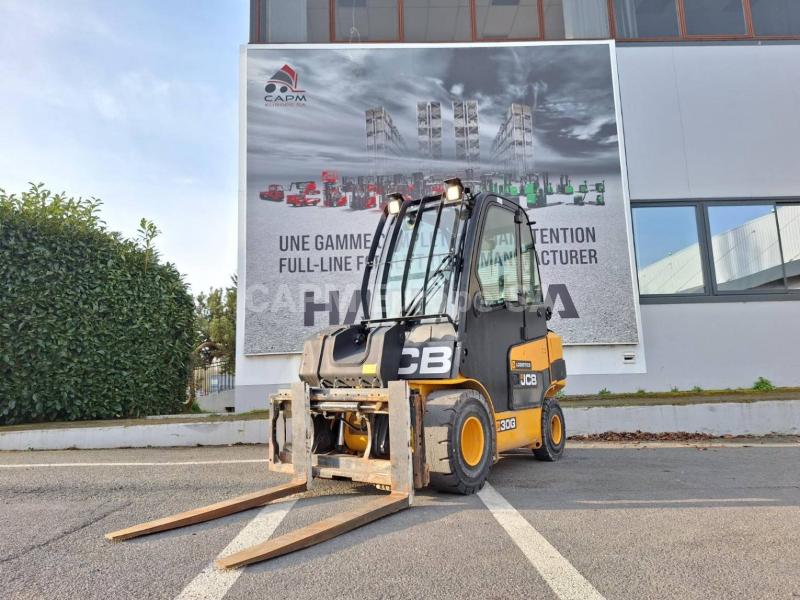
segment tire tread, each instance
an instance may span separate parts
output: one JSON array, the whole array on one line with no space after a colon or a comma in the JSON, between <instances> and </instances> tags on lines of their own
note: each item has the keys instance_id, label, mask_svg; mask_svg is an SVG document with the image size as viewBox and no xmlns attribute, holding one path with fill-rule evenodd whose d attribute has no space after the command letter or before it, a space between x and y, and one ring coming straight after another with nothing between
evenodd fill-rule
<instances>
[{"instance_id":1,"label":"tire tread","mask_svg":"<svg viewBox=\"0 0 800 600\"><path fill-rule=\"evenodd\" d=\"M459 389L457 390L445 390L431 393L427 399L424 413L426 457L429 466L430 486L439 491L464 495L471 495L482 489L486 479L484 476L476 485L462 481L452 467L449 451L455 434L455 424L462 405L473 399L477 399L484 407L491 423L491 413L482 394L470 389ZM491 434L491 443L490 462L494 454L494 434L492 429Z\"/></svg>"}]
</instances>

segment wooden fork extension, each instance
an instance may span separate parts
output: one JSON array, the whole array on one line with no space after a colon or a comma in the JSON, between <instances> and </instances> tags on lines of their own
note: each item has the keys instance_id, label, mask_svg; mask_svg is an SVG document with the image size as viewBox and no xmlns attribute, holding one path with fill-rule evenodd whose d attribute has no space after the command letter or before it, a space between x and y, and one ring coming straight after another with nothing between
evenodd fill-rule
<instances>
[{"instance_id":1,"label":"wooden fork extension","mask_svg":"<svg viewBox=\"0 0 800 600\"><path fill-rule=\"evenodd\" d=\"M394 493L371 500L360 507L325 519L219 559L214 563L217 568L226 569L234 568L270 559L323 542L405 508L409 507L409 495Z\"/></svg>"},{"instance_id":2,"label":"wooden fork extension","mask_svg":"<svg viewBox=\"0 0 800 600\"><path fill-rule=\"evenodd\" d=\"M256 507L262 506L274 500L307 490L307 483L295 481L289 483L247 494L203 507L169 516L105 534L105 538L114 541L120 541L154 533L165 531L212 520Z\"/></svg>"}]
</instances>

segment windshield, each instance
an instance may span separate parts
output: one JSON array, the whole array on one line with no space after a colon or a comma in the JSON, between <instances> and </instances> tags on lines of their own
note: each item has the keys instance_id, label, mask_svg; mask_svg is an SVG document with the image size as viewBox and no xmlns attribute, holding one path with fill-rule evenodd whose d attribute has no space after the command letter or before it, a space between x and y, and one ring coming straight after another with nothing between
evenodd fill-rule
<instances>
[{"instance_id":1,"label":"windshield","mask_svg":"<svg viewBox=\"0 0 800 600\"><path fill-rule=\"evenodd\" d=\"M370 307L370 314L377 318L392 318L414 315L430 315L446 313L455 319L455 257L463 223L460 204L443 205L437 200L424 203L422 211L418 216L419 204L410 206L406 212L399 215L385 228L386 234L382 242L379 265L376 270ZM395 228L397 235L393 249L389 247Z\"/></svg>"}]
</instances>

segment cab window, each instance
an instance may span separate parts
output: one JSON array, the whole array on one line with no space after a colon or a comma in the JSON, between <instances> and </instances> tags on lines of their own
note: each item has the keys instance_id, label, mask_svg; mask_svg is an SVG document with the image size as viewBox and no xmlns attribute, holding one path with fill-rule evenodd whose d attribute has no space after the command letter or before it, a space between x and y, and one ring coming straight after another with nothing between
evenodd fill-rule
<instances>
[{"instance_id":1,"label":"cab window","mask_svg":"<svg viewBox=\"0 0 800 600\"><path fill-rule=\"evenodd\" d=\"M535 252L533 236L530 227L524 223L520 225L521 244L522 288L527 303L543 304L543 293L539 273L537 257Z\"/></svg>"},{"instance_id":2,"label":"cab window","mask_svg":"<svg viewBox=\"0 0 800 600\"><path fill-rule=\"evenodd\" d=\"M518 301L519 282L518 273L518 258L517 231L514 212L497 206L490 206L485 219L480 242L476 274L484 304L491 306Z\"/></svg>"}]
</instances>

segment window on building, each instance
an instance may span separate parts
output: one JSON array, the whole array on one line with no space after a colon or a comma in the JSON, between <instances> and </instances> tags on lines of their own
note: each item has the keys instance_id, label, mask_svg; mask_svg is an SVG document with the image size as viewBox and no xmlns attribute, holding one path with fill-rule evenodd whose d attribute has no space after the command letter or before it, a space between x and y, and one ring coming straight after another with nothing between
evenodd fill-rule
<instances>
[{"instance_id":1,"label":"window on building","mask_svg":"<svg viewBox=\"0 0 800 600\"><path fill-rule=\"evenodd\" d=\"M471 25L471 12L469 0L404 0L403 5L404 31L404 39L408 42L431 42L470 41L472 36Z\"/></svg>"},{"instance_id":2,"label":"window on building","mask_svg":"<svg viewBox=\"0 0 800 600\"><path fill-rule=\"evenodd\" d=\"M251 41L263 43L330 43L330 7L329 0L251 0L251 19L255 19L251 24Z\"/></svg>"},{"instance_id":3,"label":"window on building","mask_svg":"<svg viewBox=\"0 0 800 600\"><path fill-rule=\"evenodd\" d=\"M335 23L336 41L357 43L362 42L391 41L399 40L399 19L398 0L333 0L335 4Z\"/></svg>"},{"instance_id":4,"label":"window on building","mask_svg":"<svg viewBox=\"0 0 800 600\"><path fill-rule=\"evenodd\" d=\"M789 289L800 290L800 204L777 204L777 217L781 246L782 256L786 279Z\"/></svg>"},{"instance_id":5,"label":"window on building","mask_svg":"<svg viewBox=\"0 0 800 600\"><path fill-rule=\"evenodd\" d=\"M540 38L540 33L537 0L475 0L477 38L482 39L525 39Z\"/></svg>"},{"instance_id":6,"label":"window on building","mask_svg":"<svg viewBox=\"0 0 800 600\"><path fill-rule=\"evenodd\" d=\"M699 201L695 202L635 202L632 211L635 248L640 294L644 302L669 302L671 297L691 301L786 298L790 294L800 300L800 202L745 201Z\"/></svg>"},{"instance_id":7,"label":"window on building","mask_svg":"<svg viewBox=\"0 0 800 600\"><path fill-rule=\"evenodd\" d=\"M306 21L307 23L307 41L311 43L326 43L330 42L330 5L329 0L306 0L308 9Z\"/></svg>"},{"instance_id":8,"label":"window on building","mask_svg":"<svg viewBox=\"0 0 800 600\"><path fill-rule=\"evenodd\" d=\"M685 294L701 294L705 292L702 258L698 235L697 214L696 207L692 206L669 206L637 207L633 209L633 228L640 295Z\"/></svg>"},{"instance_id":9,"label":"window on building","mask_svg":"<svg viewBox=\"0 0 800 600\"><path fill-rule=\"evenodd\" d=\"M717 290L725 292L738 291L784 289L784 280L778 231L774 205L768 204L751 205L739 204L724 206L708 206L708 215L713 269Z\"/></svg>"},{"instance_id":10,"label":"window on building","mask_svg":"<svg viewBox=\"0 0 800 600\"><path fill-rule=\"evenodd\" d=\"M484 304L488 306L501 304L505 301L514 302L518 300L519 283L517 267L517 247L515 215L513 211L495 206L490 206L484 224L479 250L477 276Z\"/></svg>"},{"instance_id":11,"label":"window on building","mask_svg":"<svg viewBox=\"0 0 800 600\"><path fill-rule=\"evenodd\" d=\"M609 38L608 17L608 5L607 0L543 0L545 39L582 39Z\"/></svg>"},{"instance_id":12,"label":"window on building","mask_svg":"<svg viewBox=\"0 0 800 600\"><path fill-rule=\"evenodd\" d=\"M756 36L795 36L800 35L800 3L796 0L750 0L750 6L752 13L753 28Z\"/></svg>"},{"instance_id":13,"label":"window on building","mask_svg":"<svg viewBox=\"0 0 800 600\"><path fill-rule=\"evenodd\" d=\"M262 40L259 39L260 17L260 0L251 0L250 7L250 23L249 21L250 28L249 43L258 43Z\"/></svg>"},{"instance_id":14,"label":"window on building","mask_svg":"<svg viewBox=\"0 0 800 600\"><path fill-rule=\"evenodd\" d=\"M614 4L617 32L617 37L625 39L650 38L664 38L679 37L680 30L676 0L615 0Z\"/></svg>"},{"instance_id":15,"label":"window on building","mask_svg":"<svg viewBox=\"0 0 800 600\"><path fill-rule=\"evenodd\" d=\"M392 42L444 42L482 40L567 39L605 39L610 37L609 18L615 22L617 39L625 40L729 38L790 37L800 38L800 0L251 0L251 43ZM332 27L331 14L336 22Z\"/></svg>"},{"instance_id":16,"label":"window on building","mask_svg":"<svg viewBox=\"0 0 800 600\"><path fill-rule=\"evenodd\" d=\"M686 29L686 33L691 36L742 35L747 34L747 29L742 0L683 0Z\"/></svg>"}]
</instances>

